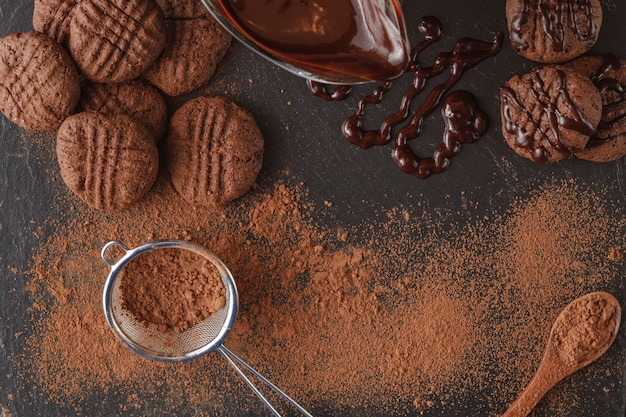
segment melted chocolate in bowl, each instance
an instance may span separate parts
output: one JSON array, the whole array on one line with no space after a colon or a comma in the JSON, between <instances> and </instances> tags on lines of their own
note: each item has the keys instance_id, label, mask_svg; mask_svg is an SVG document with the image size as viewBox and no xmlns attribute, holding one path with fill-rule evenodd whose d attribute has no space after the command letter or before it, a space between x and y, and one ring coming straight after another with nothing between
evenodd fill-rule
<instances>
[{"instance_id":1,"label":"melted chocolate in bowl","mask_svg":"<svg viewBox=\"0 0 626 417\"><path fill-rule=\"evenodd\" d=\"M396 78L404 72L409 62L409 47L403 15L398 0L268 0L260 2L253 0L202 0L211 13L239 40L276 64L302 77L327 83L352 84L375 81L384 81Z\"/></svg>"}]
</instances>

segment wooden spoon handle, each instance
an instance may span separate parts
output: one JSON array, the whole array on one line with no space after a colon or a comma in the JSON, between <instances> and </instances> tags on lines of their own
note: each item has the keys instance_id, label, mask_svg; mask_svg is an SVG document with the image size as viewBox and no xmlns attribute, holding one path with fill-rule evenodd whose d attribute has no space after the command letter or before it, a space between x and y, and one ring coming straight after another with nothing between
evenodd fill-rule
<instances>
[{"instance_id":1,"label":"wooden spoon handle","mask_svg":"<svg viewBox=\"0 0 626 417\"><path fill-rule=\"evenodd\" d=\"M501 417L526 417L542 398L558 381L562 379L564 375L548 362L543 361L533 378Z\"/></svg>"}]
</instances>

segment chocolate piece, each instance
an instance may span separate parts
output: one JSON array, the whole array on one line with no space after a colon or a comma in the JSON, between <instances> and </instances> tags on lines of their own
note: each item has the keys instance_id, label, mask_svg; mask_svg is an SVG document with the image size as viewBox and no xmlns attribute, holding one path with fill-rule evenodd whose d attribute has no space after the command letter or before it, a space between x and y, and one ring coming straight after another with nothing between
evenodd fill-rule
<instances>
[{"instance_id":1,"label":"chocolate piece","mask_svg":"<svg viewBox=\"0 0 626 417\"><path fill-rule=\"evenodd\" d=\"M153 0L82 0L74 9L70 27L69 49L77 65L85 77L94 82L124 82L137 78L150 67L161 53L166 43L163 13Z\"/></svg>"},{"instance_id":2,"label":"chocolate piece","mask_svg":"<svg viewBox=\"0 0 626 417\"><path fill-rule=\"evenodd\" d=\"M214 74L218 64L226 54L231 42L231 35L216 21L211 16L191 19L166 19L168 42L163 53L152 67L144 74L146 78L165 93L171 96L177 96L191 92L206 83Z\"/></svg>"},{"instance_id":3,"label":"chocolate piece","mask_svg":"<svg viewBox=\"0 0 626 417\"><path fill-rule=\"evenodd\" d=\"M125 83L104 84L85 82L82 87L81 98L78 107L79 111L95 111L106 115L115 114L127 114L145 125L153 136L154 140L158 141L166 134L168 117L166 104L160 92L154 87L146 82L135 80Z\"/></svg>"},{"instance_id":4,"label":"chocolate piece","mask_svg":"<svg viewBox=\"0 0 626 417\"><path fill-rule=\"evenodd\" d=\"M29 130L52 130L58 128L62 121L72 113L79 99L80 89L78 72L66 50L56 42L39 32L31 31L23 33L13 33L0 40L0 110L13 122Z\"/></svg>"},{"instance_id":5,"label":"chocolate piece","mask_svg":"<svg viewBox=\"0 0 626 417\"><path fill-rule=\"evenodd\" d=\"M506 141L516 153L537 163L552 162L571 157L584 148L590 137L594 134L601 116L602 107L600 94L590 80L569 69L559 66L545 66L537 68L526 74L519 76L515 76L500 89L502 126L502 132Z\"/></svg>"},{"instance_id":6,"label":"chocolate piece","mask_svg":"<svg viewBox=\"0 0 626 417\"><path fill-rule=\"evenodd\" d=\"M80 0L34 0L34 6L32 23L34 29L47 35L58 42L66 46L69 39L70 25L73 9Z\"/></svg>"},{"instance_id":7,"label":"chocolate piece","mask_svg":"<svg viewBox=\"0 0 626 417\"><path fill-rule=\"evenodd\" d=\"M220 97L199 97L186 103L172 116L165 146L167 162L173 184L180 195L188 202L210 207L221 207L246 193L254 184L262 164L264 145L263 136L254 119L248 112L227 99Z\"/></svg>"},{"instance_id":8,"label":"chocolate piece","mask_svg":"<svg viewBox=\"0 0 626 417\"><path fill-rule=\"evenodd\" d=\"M90 206L104 210L117 210L128 206L139 199L149 190L157 176L159 157L156 145L150 134L144 126L129 116L120 114L108 116L93 112L84 112L72 116L65 120L58 131L56 151L62 178L70 190Z\"/></svg>"},{"instance_id":9,"label":"chocolate piece","mask_svg":"<svg viewBox=\"0 0 626 417\"><path fill-rule=\"evenodd\" d=\"M602 21L602 8L599 0L506 0L506 15L512 49L521 56L534 61L546 63L561 63L581 55L590 50L597 41Z\"/></svg>"},{"instance_id":10,"label":"chocolate piece","mask_svg":"<svg viewBox=\"0 0 626 417\"><path fill-rule=\"evenodd\" d=\"M596 132L592 137L584 149L576 153L576 157L597 162L606 162L616 160L626 155L626 60L608 55L604 56L596 56L582 57L566 65L584 76L589 77L599 90L603 102L602 117Z\"/></svg>"}]
</instances>

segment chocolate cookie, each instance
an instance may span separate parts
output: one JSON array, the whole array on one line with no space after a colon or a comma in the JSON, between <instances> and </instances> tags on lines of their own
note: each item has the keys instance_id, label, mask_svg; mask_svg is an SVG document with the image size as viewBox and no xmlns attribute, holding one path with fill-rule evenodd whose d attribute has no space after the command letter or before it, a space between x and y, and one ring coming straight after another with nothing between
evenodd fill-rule
<instances>
[{"instance_id":1,"label":"chocolate cookie","mask_svg":"<svg viewBox=\"0 0 626 417\"><path fill-rule=\"evenodd\" d=\"M78 111L94 111L104 114L127 114L145 125L151 133L154 139L158 141L165 135L167 127L167 107L162 95L156 88L144 81L136 80L124 83L104 84L85 82L82 86L81 98L78 107Z\"/></svg>"},{"instance_id":2,"label":"chocolate cookie","mask_svg":"<svg viewBox=\"0 0 626 417\"><path fill-rule=\"evenodd\" d=\"M206 7L202 3L201 1L195 0L156 0L157 3L162 10L166 19L191 19L203 17L209 17L211 16Z\"/></svg>"},{"instance_id":3,"label":"chocolate cookie","mask_svg":"<svg viewBox=\"0 0 626 417\"><path fill-rule=\"evenodd\" d=\"M511 148L519 155L539 163L553 162L565 158L569 158L584 148L590 136L594 134L602 112L602 100L598 91L590 80L569 69L559 66L543 66L521 76L515 76L500 89L502 130L505 139Z\"/></svg>"},{"instance_id":4,"label":"chocolate cookie","mask_svg":"<svg viewBox=\"0 0 626 417\"><path fill-rule=\"evenodd\" d=\"M602 8L599 0L506 0L506 14L510 40L513 50L521 56L534 61L546 63L561 63L579 56L590 50L596 44L602 21Z\"/></svg>"},{"instance_id":5,"label":"chocolate cookie","mask_svg":"<svg viewBox=\"0 0 626 417\"><path fill-rule=\"evenodd\" d=\"M211 207L221 207L246 193L254 184L262 164L264 145L263 136L254 119L248 112L227 99L220 97L199 97L184 104L171 118L165 149L167 162L172 182L181 196L189 202Z\"/></svg>"},{"instance_id":6,"label":"chocolate cookie","mask_svg":"<svg viewBox=\"0 0 626 417\"><path fill-rule=\"evenodd\" d=\"M84 112L73 115L64 121L57 134L57 156L64 182L76 195L90 206L104 210L114 210L123 208L138 200L149 190L157 176L159 159L157 147L150 134L144 126L128 115L115 115L107 116L94 112Z\"/></svg>"},{"instance_id":7,"label":"chocolate cookie","mask_svg":"<svg viewBox=\"0 0 626 417\"><path fill-rule=\"evenodd\" d=\"M69 38L71 15L73 9L80 0L35 0L34 3L33 17L32 21L34 29L47 35L61 44L66 45Z\"/></svg>"},{"instance_id":8,"label":"chocolate cookie","mask_svg":"<svg viewBox=\"0 0 626 417\"><path fill-rule=\"evenodd\" d=\"M189 19L166 19L168 42L163 53L152 67L144 74L146 78L165 93L171 96L176 96L191 92L207 82L214 74L218 64L226 54L231 42L231 35L216 21L211 17L201 17Z\"/></svg>"},{"instance_id":9,"label":"chocolate cookie","mask_svg":"<svg viewBox=\"0 0 626 417\"><path fill-rule=\"evenodd\" d=\"M74 9L70 27L69 49L81 72L90 80L96 82L124 82L137 78L150 67L161 53L166 43L166 36L162 11L153 0L81 0Z\"/></svg>"},{"instance_id":10,"label":"chocolate cookie","mask_svg":"<svg viewBox=\"0 0 626 417\"><path fill-rule=\"evenodd\" d=\"M23 33L13 33L0 40L0 110L13 122L29 130L52 130L58 128L62 121L72 113L79 99L80 89L78 72L66 50L56 42L39 32L31 31Z\"/></svg>"},{"instance_id":11,"label":"chocolate cookie","mask_svg":"<svg viewBox=\"0 0 626 417\"><path fill-rule=\"evenodd\" d=\"M566 65L584 76L589 77L599 90L602 98L603 106L602 117L596 132L591 138L585 149L577 152L576 156L582 159L598 162L606 162L616 160L626 155L626 60L608 55L604 56L596 56L582 57Z\"/></svg>"}]
</instances>

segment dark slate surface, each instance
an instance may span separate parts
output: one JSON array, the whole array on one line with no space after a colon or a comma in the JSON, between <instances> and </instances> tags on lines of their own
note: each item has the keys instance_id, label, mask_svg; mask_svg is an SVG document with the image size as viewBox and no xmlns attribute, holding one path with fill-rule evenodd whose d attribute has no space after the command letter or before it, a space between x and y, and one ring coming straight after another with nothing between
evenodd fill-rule
<instances>
[{"instance_id":1,"label":"dark slate surface","mask_svg":"<svg viewBox=\"0 0 626 417\"><path fill-rule=\"evenodd\" d=\"M329 104L311 96L302 80L273 66L235 43L214 79L215 91L227 90L229 95L255 115L268 141L265 163L259 182L269 184L276 180L284 168L305 182L315 202L332 201L336 209L332 218L322 218L321 221L357 225L384 209L419 201L427 208L437 207L443 211L457 212L468 196L475 204L476 210L486 212L509 206L515 198L553 179L571 178L582 185L605 184L611 191L610 197L626 203L624 160L605 164L594 164L573 160L546 166L537 166L516 156L501 139L497 88L514 74L525 72L535 65L515 55L505 40L502 52L470 71L457 86L473 92L493 122L490 131L477 144L465 146L446 173L421 181L399 171L390 158L390 147L376 148L364 151L346 142L340 134L341 121L354 110L355 99ZM37 390L22 379L15 359L23 350L26 310L31 302L25 287L25 272L38 241L51 233L43 221L54 214L49 207L62 183L46 179L46 166L35 160L38 147L29 136L0 114L0 405L7 406L13 416L51 416L71 414L72 410L54 404L46 404L39 398ZM419 39L415 24L422 15L438 16L444 25L444 37L437 47L423 55L423 61L428 64L434 53L450 49L459 37L470 36L490 41L496 31L506 31L503 0L464 1L456 0L423 1L404 0L404 7L413 42ZM622 0L603 0L605 16L602 32L595 53L612 53L626 58L626 3ZM32 0L0 0L0 35L31 29ZM588 399L589 409L597 417L623 417L625 412L626 389L623 373L617 372L606 383L621 387L621 398L614 396L610 404L597 401L593 389L584 387L576 394ZM432 143L439 144L443 123L437 113L426 120L424 136L437 138ZM625 355L624 331L620 333L614 355ZM621 283L614 283L621 293L620 300L626 306L626 297ZM391 93L389 103L394 106L400 90ZM96 415L112 415L116 411L99 410ZM357 91L368 92L370 87L357 87ZM178 103L173 99L170 104L174 109ZM480 405L480 399L467 399ZM155 415L168 412L155 410Z\"/></svg>"}]
</instances>

